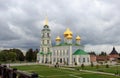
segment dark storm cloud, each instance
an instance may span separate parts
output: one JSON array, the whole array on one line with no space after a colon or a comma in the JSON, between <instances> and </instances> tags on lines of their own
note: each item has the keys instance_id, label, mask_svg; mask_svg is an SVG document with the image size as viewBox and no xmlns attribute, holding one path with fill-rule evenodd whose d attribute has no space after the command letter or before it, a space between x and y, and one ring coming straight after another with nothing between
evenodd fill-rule
<instances>
[{"instance_id":1,"label":"dark storm cloud","mask_svg":"<svg viewBox=\"0 0 120 78\"><path fill-rule=\"evenodd\" d=\"M59 0L61 1L55 0L7 0L0 0L0 47L4 47L27 48L38 48L40 43L40 30L42 29L43 25L43 21L46 15L48 16L49 20L49 25L52 31L52 41L54 41L56 36L59 35L63 38L63 33L68 26L73 32L75 37L76 35L80 35L82 39L82 43L86 45L88 44L95 45L109 44L113 45L117 44L118 45L120 44L119 40L120 40L119 34L120 24L119 22L120 18L120 1L116 0L90 0Z\"/></svg>"}]
</instances>

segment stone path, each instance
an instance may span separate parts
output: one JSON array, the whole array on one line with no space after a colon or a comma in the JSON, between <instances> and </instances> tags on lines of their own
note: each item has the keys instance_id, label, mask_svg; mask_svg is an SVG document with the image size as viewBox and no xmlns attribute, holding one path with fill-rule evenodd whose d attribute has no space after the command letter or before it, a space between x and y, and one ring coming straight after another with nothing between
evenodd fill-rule
<instances>
[{"instance_id":1,"label":"stone path","mask_svg":"<svg viewBox=\"0 0 120 78\"><path fill-rule=\"evenodd\" d=\"M101 72L96 71L84 70L78 70L81 71L91 73L103 74L108 75L117 76L119 76L111 73ZM67 68L61 67L61 69L64 69L75 70L74 68Z\"/></svg>"}]
</instances>

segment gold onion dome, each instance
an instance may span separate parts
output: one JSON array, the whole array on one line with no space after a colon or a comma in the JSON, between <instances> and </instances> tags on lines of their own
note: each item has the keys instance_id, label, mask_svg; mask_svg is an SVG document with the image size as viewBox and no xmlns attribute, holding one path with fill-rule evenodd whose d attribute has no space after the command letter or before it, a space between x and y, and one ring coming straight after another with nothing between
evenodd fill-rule
<instances>
[{"instance_id":1,"label":"gold onion dome","mask_svg":"<svg viewBox=\"0 0 120 78\"><path fill-rule=\"evenodd\" d=\"M76 40L80 40L81 39L79 35L78 37L77 35Z\"/></svg>"},{"instance_id":2,"label":"gold onion dome","mask_svg":"<svg viewBox=\"0 0 120 78\"><path fill-rule=\"evenodd\" d=\"M73 36L72 35L73 33L72 32L68 27L64 33L64 36L67 37L69 35Z\"/></svg>"},{"instance_id":3,"label":"gold onion dome","mask_svg":"<svg viewBox=\"0 0 120 78\"><path fill-rule=\"evenodd\" d=\"M56 41L61 41L61 39L58 35L56 38Z\"/></svg>"},{"instance_id":4,"label":"gold onion dome","mask_svg":"<svg viewBox=\"0 0 120 78\"><path fill-rule=\"evenodd\" d=\"M70 34L65 38L69 39L72 39L72 36Z\"/></svg>"}]
</instances>

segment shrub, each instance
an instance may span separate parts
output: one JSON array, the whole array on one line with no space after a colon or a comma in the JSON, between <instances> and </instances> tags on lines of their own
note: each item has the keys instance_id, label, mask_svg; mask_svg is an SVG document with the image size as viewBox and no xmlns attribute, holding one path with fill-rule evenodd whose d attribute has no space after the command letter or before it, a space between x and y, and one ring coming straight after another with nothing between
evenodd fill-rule
<instances>
[{"instance_id":1,"label":"shrub","mask_svg":"<svg viewBox=\"0 0 120 78\"><path fill-rule=\"evenodd\" d=\"M91 63L91 67L95 66L94 65L92 61Z\"/></svg>"},{"instance_id":2,"label":"shrub","mask_svg":"<svg viewBox=\"0 0 120 78\"><path fill-rule=\"evenodd\" d=\"M83 63L81 66L81 67L83 70L85 66L84 65Z\"/></svg>"},{"instance_id":3,"label":"shrub","mask_svg":"<svg viewBox=\"0 0 120 78\"><path fill-rule=\"evenodd\" d=\"M109 66L110 65L106 64L106 68L109 68Z\"/></svg>"},{"instance_id":4,"label":"shrub","mask_svg":"<svg viewBox=\"0 0 120 78\"><path fill-rule=\"evenodd\" d=\"M77 62L75 62L75 65L77 65Z\"/></svg>"}]
</instances>

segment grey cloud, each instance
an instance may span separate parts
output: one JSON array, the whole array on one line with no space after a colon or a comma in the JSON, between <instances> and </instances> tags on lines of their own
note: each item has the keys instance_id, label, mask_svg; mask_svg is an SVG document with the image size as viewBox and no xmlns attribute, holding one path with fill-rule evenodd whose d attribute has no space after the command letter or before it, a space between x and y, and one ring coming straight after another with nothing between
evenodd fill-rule
<instances>
[{"instance_id":1,"label":"grey cloud","mask_svg":"<svg viewBox=\"0 0 120 78\"><path fill-rule=\"evenodd\" d=\"M120 26L119 27L120 23L119 24L120 16L120 1L110 0L97 0L93 1L89 0L63 0L59 1L55 0L54 1L44 0L34 0L36 1L30 0L0 0L0 36L1 34L0 41L0 47L8 47L29 48L34 47L38 48L40 43L40 31L44 25L43 22L45 15L48 15L49 21L49 25L52 31L52 41L54 41L56 36L59 35L63 38L63 33L66 28L69 27L73 32L75 37L76 35L80 35L82 39L82 44L86 45L89 44L95 45L110 44L115 44L119 45L120 43L118 40L120 39L119 35L120 31L119 32ZM8 23L12 24L16 28L21 31L20 32L16 31L16 32L12 29L10 29Z\"/></svg>"}]
</instances>

